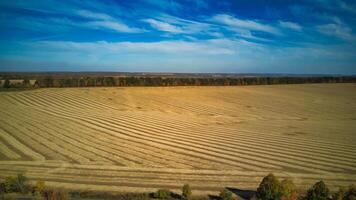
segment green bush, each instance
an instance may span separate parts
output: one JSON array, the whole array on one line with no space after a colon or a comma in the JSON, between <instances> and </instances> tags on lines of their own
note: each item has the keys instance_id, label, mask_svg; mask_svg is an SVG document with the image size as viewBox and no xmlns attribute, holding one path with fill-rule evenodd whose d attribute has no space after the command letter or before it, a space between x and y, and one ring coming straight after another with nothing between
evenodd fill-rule
<instances>
[{"instance_id":1,"label":"green bush","mask_svg":"<svg viewBox=\"0 0 356 200\"><path fill-rule=\"evenodd\" d=\"M189 185L190 184L185 184L182 188L182 197L187 200L189 200L192 194L191 189Z\"/></svg>"},{"instance_id":2,"label":"green bush","mask_svg":"<svg viewBox=\"0 0 356 200\"><path fill-rule=\"evenodd\" d=\"M43 181L37 181L36 184L32 189L32 194L38 196L42 196L46 186L45 187L45 182Z\"/></svg>"},{"instance_id":3,"label":"green bush","mask_svg":"<svg viewBox=\"0 0 356 200\"><path fill-rule=\"evenodd\" d=\"M146 193L123 193L125 194L120 194L115 196L115 200L150 200L150 198L148 194Z\"/></svg>"},{"instance_id":4,"label":"green bush","mask_svg":"<svg viewBox=\"0 0 356 200\"><path fill-rule=\"evenodd\" d=\"M5 192L9 193L14 192L27 193L29 188L29 187L27 184L27 179L24 175L20 174L19 174L15 177L7 177L5 180Z\"/></svg>"},{"instance_id":5,"label":"green bush","mask_svg":"<svg viewBox=\"0 0 356 200\"><path fill-rule=\"evenodd\" d=\"M4 184L5 184L5 192L8 193L15 192L16 188L15 189L16 182L16 178L14 177L6 177Z\"/></svg>"},{"instance_id":6,"label":"green bush","mask_svg":"<svg viewBox=\"0 0 356 200\"><path fill-rule=\"evenodd\" d=\"M338 192L333 195L333 200L344 200L344 199L346 195L346 189L344 188L339 188Z\"/></svg>"},{"instance_id":7,"label":"green bush","mask_svg":"<svg viewBox=\"0 0 356 200\"><path fill-rule=\"evenodd\" d=\"M4 195L5 195L6 190L5 189L5 183L2 183L1 181L0 186L0 193L1 199L5 199Z\"/></svg>"},{"instance_id":8,"label":"green bush","mask_svg":"<svg viewBox=\"0 0 356 200\"><path fill-rule=\"evenodd\" d=\"M355 185L351 185L349 188L347 195L347 200L356 200L356 189Z\"/></svg>"},{"instance_id":9,"label":"green bush","mask_svg":"<svg viewBox=\"0 0 356 200\"><path fill-rule=\"evenodd\" d=\"M308 190L306 198L306 200L327 200L329 195L329 190L323 181L320 181L316 183Z\"/></svg>"},{"instance_id":10,"label":"green bush","mask_svg":"<svg viewBox=\"0 0 356 200\"><path fill-rule=\"evenodd\" d=\"M154 195L155 198L162 199L167 199L171 196L171 192L167 189L158 189L156 193Z\"/></svg>"},{"instance_id":11,"label":"green bush","mask_svg":"<svg viewBox=\"0 0 356 200\"><path fill-rule=\"evenodd\" d=\"M281 195L281 188L280 183L276 177L271 173L264 177L262 181L257 189L257 198L263 200L276 200L280 199Z\"/></svg>"},{"instance_id":12,"label":"green bush","mask_svg":"<svg viewBox=\"0 0 356 200\"><path fill-rule=\"evenodd\" d=\"M340 188L338 192L333 196L333 200L356 200L356 189L354 185L350 185L348 189L346 188Z\"/></svg>"},{"instance_id":13,"label":"green bush","mask_svg":"<svg viewBox=\"0 0 356 200\"><path fill-rule=\"evenodd\" d=\"M6 79L5 80L3 86L3 88L10 88L11 87L10 80Z\"/></svg>"},{"instance_id":14,"label":"green bush","mask_svg":"<svg viewBox=\"0 0 356 200\"><path fill-rule=\"evenodd\" d=\"M232 194L229 190L225 189L224 189L220 192L219 197L220 199L223 200L232 200Z\"/></svg>"},{"instance_id":15,"label":"green bush","mask_svg":"<svg viewBox=\"0 0 356 200\"><path fill-rule=\"evenodd\" d=\"M295 185L292 180L286 179L280 183L280 187L281 199L284 200L296 200L298 196L297 195L297 190Z\"/></svg>"}]
</instances>

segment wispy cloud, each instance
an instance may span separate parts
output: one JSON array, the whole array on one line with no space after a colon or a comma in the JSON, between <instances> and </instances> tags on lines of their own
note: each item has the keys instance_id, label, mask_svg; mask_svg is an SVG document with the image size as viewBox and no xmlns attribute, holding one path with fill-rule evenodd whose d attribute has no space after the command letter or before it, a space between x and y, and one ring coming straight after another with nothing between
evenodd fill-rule
<instances>
[{"instance_id":1,"label":"wispy cloud","mask_svg":"<svg viewBox=\"0 0 356 200\"><path fill-rule=\"evenodd\" d=\"M115 31L119 32L130 33L136 33L144 31L142 29L134 28L130 27L125 24L118 21L91 21L81 24L77 24L79 25L87 28L96 29L106 29Z\"/></svg>"},{"instance_id":2,"label":"wispy cloud","mask_svg":"<svg viewBox=\"0 0 356 200\"><path fill-rule=\"evenodd\" d=\"M355 70L356 15L355 2L346 0L323 0L276 3L271 1L267 6L253 6L253 3L246 1L180 0L154 0L110 1L93 0L89 1L75 0L59 1L61 0L23 1L0 1L0 40L2 41L0 58L18 62L18 66L28 63L42 63L43 66L67 63L67 66L87 65L94 66L115 66L119 64L134 66L138 69L142 66L178 66L201 66L202 72L207 65L216 70L236 71L245 67L247 71L253 67L266 67L264 72L285 68L310 70L310 66L320 69L327 69L319 66L327 66L338 71L339 67L332 68L331 64L338 66L344 64L345 68ZM275 15L266 14L266 8L276 11ZM82 38L83 33L88 33Z\"/></svg>"},{"instance_id":3,"label":"wispy cloud","mask_svg":"<svg viewBox=\"0 0 356 200\"><path fill-rule=\"evenodd\" d=\"M356 36L352 33L352 29L348 26L340 21L337 20L335 23L331 23L327 24L319 25L316 27L319 32L324 34L327 35L339 38L344 40L351 41L356 41Z\"/></svg>"},{"instance_id":4,"label":"wispy cloud","mask_svg":"<svg viewBox=\"0 0 356 200\"><path fill-rule=\"evenodd\" d=\"M155 16L155 19L149 18L151 19L145 19L141 20L147 23L148 23L154 28L158 30L177 34L203 34L213 36L213 31L216 34L219 30L211 24L204 22L189 20L177 17L163 13L158 14L160 15Z\"/></svg>"},{"instance_id":5,"label":"wispy cloud","mask_svg":"<svg viewBox=\"0 0 356 200\"><path fill-rule=\"evenodd\" d=\"M126 24L119 20L109 15L104 13L94 12L86 10L79 10L74 13L80 16L89 19L90 21L82 23L73 23L71 24L76 24L83 27L95 29L105 29L115 31L117 32L132 33L142 32L142 30L138 28L130 27Z\"/></svg>"},{"instance_id":6,"label":"wispy cloud","mask_svg":"<svg viewBox=\"0 0 356 200\"><path fill-rule=\"evenodd\" d=\"M77 10L76 13L79 16L84 17L89 19L100 20L114 20L114 18L107 14L103 13L94 12L87 10Z\"/></svg>"},{"instance_id":7,"label":"wispy cloud","mask_svg":"<svg viewBox=\"0 0 356 200\"><path fill-rule=\"evenodd\" d=\"M229 26L231 29L235 29L242 30L240 29L250 30L267 32L273 34L279 34L279 31L275 28L272 26L258 22L254 20L245 20L234 17L230 15L224 14L220 14L212 17L211 21Z\"/></svg>"},{"instance_id":8,"label":"wispy cloud","mask_svg":"<svg viewBox=\"0 0 356 200\"><path fill-rule=\"evenodd\" d=\"M298 24L293 22L283 21L279 21L279 25L284 28L291 29L296 31L300 31L302 30L302 26Z\"/></svg>"},{"instance_id":9,"label":"wispy cloud","mask_svg":"<svg viewBox=\"0 0 356 200\"><path fill-rule=\"evenodd\" d=\"M147 4L155 6L159 8L161 8L167 10L178 10L182 8L182 5L179 3L173 0L141 0Z\"/></svg>"},{"instance_id":10,"label":"wispy cloud","mask_svg":"<svg viewBox=\"0 0 356 200\"><path fill-rule=\"evenodd\" d=\"M176 33L181 33L184 31L181 28L165 22L160 21L153 19L145 19L141 21L143 21L150 24L152 27L158 30L167 32Z\"/></svg>"},{"instance_id":11,"label":"wispy cloud","mask_svg":"<svg viewBox=\"0 0 356 200\"><path fill-rule=\"evenodd\" d=\"M325 8L329 10L334 10L348 12L352 13L356 13L356 5L354 1L333 0L332 0L317 0L313 1L317 6Z\"/></svg>"},{"instance_id":12,"label":"wispy cloud","mask_svg":"<svg viewBox=\"0 0 356 200\"><path fill-rule=\"evenodd\" d=\"M110 14L98 11L94 11L86 9L79 8L74 4L65 4L60 1L53 1L52 3L46 2L42 3L34 3L32 4L25 1L24 2L4 3L4 6L29 10L41 13L51 14L54 15L50 17L46 17L46 20L40 17L32 16L27 16L26 19L22 18L14 18L13 21L16 22L12 24L15 26L19 26L23 29L33 30L37 27L44 28L48 27L49 31L53 28L57 30L64 27L73 29L80 28L93 29L98 30L111 31L123 33L133 33L142 32L143 30L139 28L130 26L124 22L120 19L114 17ZM102 4L99 2L92 1L83 3L83 6L95 6L100 8ZM79 21L77 19L79 17L83 19Z\"/></svg>"},{"instance_id":13,"label":"wispy cloud","mask_svg":"<svg viewBox=\"0 0 356 200\"><path fill-rule=\"evenodd\" d=\"M344 40L351 41L356 41L356 36L354 33L353 35L352 29L339 18L337 17L329 17L331 21L330 23L320 25L316 26L316 29L321 33L327 35L336 37Z\"/></svg>"},{"instance_id":14,"label":"wispy cloud","mask_svg":"<svg viewBox=\"0 0 356 200\"><path fill-rule=\"evenodd\" d=\"M171 41L149 42L108 42L104 41L90 42L80 42L58 41L42 41L30 43L25 43L26 46L33 48L55 50L78 51L90 52L115 53L146 53L150 54L159 52L162 53L177 54L175 53L189 54L193 53L197 55L229 55L234 54L234 50L232 49L237 42L238 41L222 40L207 40L205 41Z\"/></svg>"}]
</instances>

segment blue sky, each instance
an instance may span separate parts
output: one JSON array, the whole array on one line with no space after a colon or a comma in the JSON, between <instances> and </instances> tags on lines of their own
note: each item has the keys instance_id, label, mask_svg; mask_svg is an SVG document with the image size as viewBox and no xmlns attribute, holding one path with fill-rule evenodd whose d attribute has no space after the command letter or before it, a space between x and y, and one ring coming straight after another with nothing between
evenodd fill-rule
<instances>
[{"instance_id":1,"label":"blue sky","mask_svg":"<svg viewBox=\"0 0 356 200\"><path fill-rule=\"evenodd\" d=\"M0 2L0 71L124 71L157 72L207 72L230 73L321 73L356 74L356 0L300 0L296 1L286 0L265 1L259 0L225 0L107 0L10 0Z\"/></svg>"}]
</instances>

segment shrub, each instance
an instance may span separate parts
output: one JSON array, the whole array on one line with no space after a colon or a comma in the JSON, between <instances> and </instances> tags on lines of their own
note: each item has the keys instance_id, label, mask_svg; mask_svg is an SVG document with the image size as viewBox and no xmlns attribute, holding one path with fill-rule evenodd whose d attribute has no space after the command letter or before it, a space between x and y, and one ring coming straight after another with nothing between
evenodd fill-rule
<instances>
[{"instance_id":1,"label":"shrub","mask_svg":"<svg viewBox=\"0 0 356 200\"><path fill-rule=\"evenodd\" d=\"M257 189L257 198L263 200L273 200L280 199L281 195L280 188L280 184L277 178L271 173L264 177L262 181Z\"/></svg>"},{"instance_id":2,"label":"shrub","mask_svg":"<svg viewBox=\"0 0 356 200\"><path fill-rule=\"evenodd\" d=\"M338 192L334 195L333 199L336 200L356 200L356 189L354 185L350 185L348 189L346 188L340 188Z\"/></svg>"},{"instance_id":3,"label":"shrub","mask_svg":"<svg viewBox=\"0 0 356 200\"><path fill-rule=\"evenodd\" d=\"M232 194L229 190L225 189L224 189L220 192L219 197L220 199L223 200L232 200Z\"/></svg>"},{"instance_id":4,"label":"shrub","mask_svg":"<svg viewBox=\"0 0 356 200\"><path fill-rule=\"evenodd\" d=\"M27 181L27 177L26 177L22 174L18 174L17 177L17 183L16 181L18 191L22 193L27 193L29 186L28 188Z\"/></svg>"},{"instance_id":5,"label":"shrub","mask_svg":"<svg viewBox=\"0 0 356 200\"><path fill-rule=\"evenodd\" d=\"M22 85L22 87L27 88L31 87L30 80L28 79L24 79Z\"/></svg>"},{"instance_id":6,"label":"shrub","mask_svg":"<svg viewBox=\"0 0 356 200\"><path fill-rule=\"evenodd\" d=\"M333 197L333 200L344 200L345 196L346 196L346 192L345 188L339 188L339 191L336 193L335 194Z\"/></svg>"},{"instance_id":7,"label":"shrub","mask_svg":"<svg viewBox=\"0 0 356 200\"><path fill-rule=\"evenodd\" d=\"M5 183L0 183L0 194L5 194L6 190L5 185Z\"/></svg>"},{"instance_id":8,"label":"shrub","mask_svg":"<svg viewBox=\"0 0 356 200\"><path fill-rule=\"evenodd\" d=\"M6 79L5 80L3 86L3 88L10 88L11 87L10 80Z\"/></svg>"},{"instance_id":9,"label":"shrub","mask_svg":"<svg viewBox=\"0 0 356 200\"><path fill-rule=\"evenodd\" d=\"M320 181L316 183L308 190L306 198L306 200L324 200L328 199L329 191L329 190L323 181Z\"/></svg>"},{"instance_id":10,"label":"shrub","mask_svg":"<svg viewBox=\"0 0 356 200\"><path fill-rule=\"evenodd\" d=\"M170 197L171 196L171 192L167 189L158 189L156 193L154 195L155 198L164 199L166 199Z\"/></svg>"},{"instance_id":11,"label":"shrub","mask_svg":"<svg viewBox=\"0 0 356 200\"><path fill-rule=\"evenodd\" d=\"M15 177L6 177L4 184L5 185L5 189L6 193L8 193L15 192L16 188L15 187L16 183L15 185L16 180Z\"/></svg>"},{"instance_id":12,"label":"shrub","mask_svg":"<svg viewBox=\"0 0 356 200\"><path fill-rule=\"evenodd\" d=\"M356 200L356 189L355 185L351 185L349 188L347 195L348 200Z\"/></svg>"},{"instance_id":13,"label":"shrub","mask_svg":"<svg viewBox=\"0 0 356 200\"><path fill-rule=\"evenodd\" d=\"M32 190L33 195L40 196L42 196L45 189L45 182L43 181L37 181L35 186L33 188L33 192Z\"/></svg>"},{"instance_id":14,"label":"shrub","mask_svg":"<svg viewBox=\"0 0 356 200\"><path fill-rule=\"evenodd\" d=\"M63 190L51 189L45 189L43 192L43 196L45 200L68 200L69 198L68 199L68 194L67 192Z\"/></svg>"},{"instance_id":15,"label":"shrub","mask_svg":"<svg viewBox=\"0 0 356 200\"><path fill-rule=\"evenodd\" d=\"M187 200L189 200L192 194L191 189L189 185L190 184L185 184L182 188L182 197Z\"/></svg>"},{"instance_id":16,"label":"shrub","mask_svg":"<svg viewBox=\"0 0 356 200\"><path fill-rule=\"evenodd\" d=\"M115 199L118 200L150 200L150 198L148 194L146 193L123 193L125 194L120 194L115 196Z\"/></svg>"},{"instance_id":17,"label":"shrub","mask_svg":"<svg viewBox=\"0 0 356 200\"><path fill-rule=\"evenodd\" d=\"M9 193L12 192L16 192L27 193L29 187L28 187L27 183L27 179L24 175L20 174L18 174L17 177L7 177L5 180L5 191Z\"/></svg>"},{"instance_id":18,"label":"shrub","mask_svg":"<svg viewBox=\"0 0 356 200\"><path fill-rule=\"evenodd\" d=\"M281 182L280 187L281 199L284 200L296 200L297 198L297 190L295 185L292 180L286 179Z\"/></svg>"}]
</instances>

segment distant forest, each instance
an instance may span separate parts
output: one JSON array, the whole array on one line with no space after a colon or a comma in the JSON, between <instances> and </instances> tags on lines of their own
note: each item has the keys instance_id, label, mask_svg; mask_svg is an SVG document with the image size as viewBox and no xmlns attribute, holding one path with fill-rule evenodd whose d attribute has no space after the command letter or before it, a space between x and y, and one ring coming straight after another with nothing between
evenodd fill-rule
<instances>
[{"instance_id":1,"label":"distant forest","mask_svg":"<svg viewBox=\"0 0 356 200\"><path fill-rule=\"evenodd\" d=\"M213 74L129 74L115 74L105 73L101 74L91 73L72 73L74 74L58 73L29 74L23 73L4 73L0 75L0 85L4 88L24 88L39 87L43 88L50 87L104 87L117 86L121 87L130 86L228 86L253 85L293 84L316 83L356 83L356 76L291 76L275 75L269 76L263 75L257 76L235 75Z\"/></svg>"}]
</instances>

